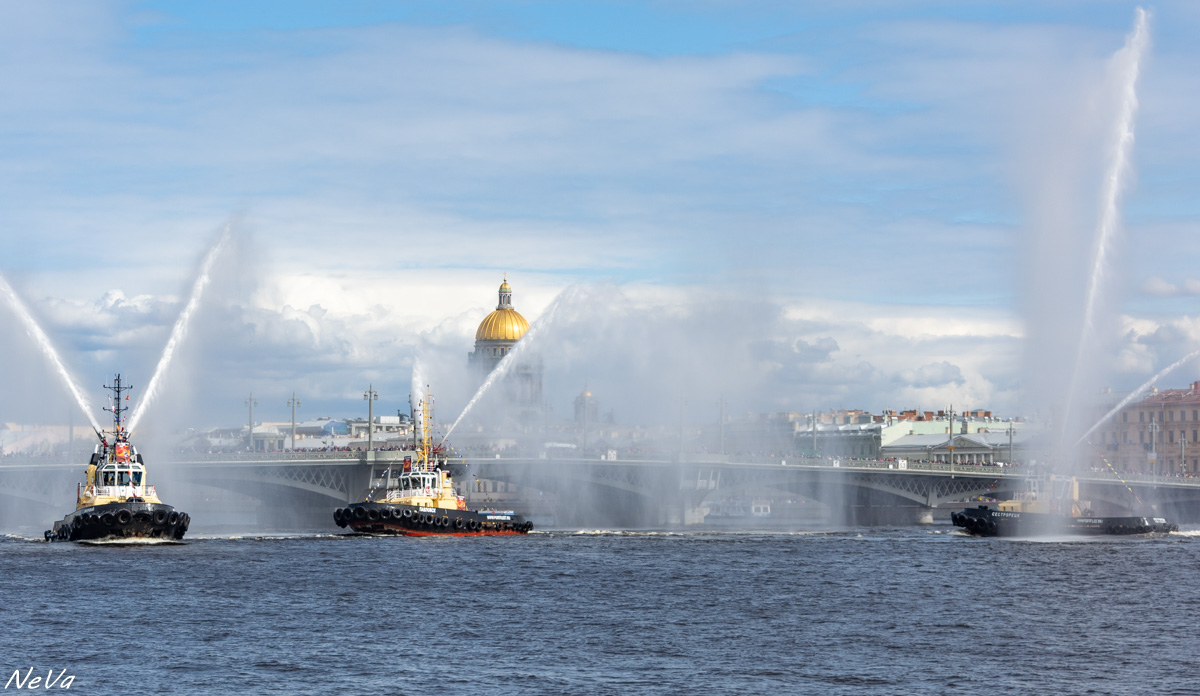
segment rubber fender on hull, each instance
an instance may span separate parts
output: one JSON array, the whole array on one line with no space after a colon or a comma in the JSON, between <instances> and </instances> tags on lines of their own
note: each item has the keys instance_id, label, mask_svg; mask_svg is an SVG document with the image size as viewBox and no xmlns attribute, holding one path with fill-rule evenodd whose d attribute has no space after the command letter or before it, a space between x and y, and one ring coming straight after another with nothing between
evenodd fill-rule
<instances>
[{"instance_id":1,"label":"rubber fender on hull","mask_svg":"<svg viewBox=\"0 0 1200 696\"><path fill-rule=\"evenodd\" d=\"M130 523L132 519L132 514L128 509L123 509L117 512L116 517L118 523L124 525Z\"/></svg>"},{"instance_id":2,"label":"rubber fender on hull","mask_svg":"<svg viewBox=\"0 0 1200 696\"><path fill-rule=\"evenodd\" d=\"M408 509L404 509L402 513L402 517L407 520L411 519L413 516L412 510Z\"/></svg>"},{"instance_id":3,"label":"rubber fender on hull","mask_svg":"<svg viewBox=\"0 0 1200 696\"><path fill-rule=\"evenodd\" d=\"M383 520L390 520L393 516L393 512L391 508L383 508L379 510L379 518Z\"/></svg>"},{"instance_id":4,"label":"rubber fender on hull","mask_svg":"<svg viewBox=\"0 0 1200 696\"><path fill-rule=\"evenodd\" d=\"M364 520L367 516L367 512L365 508L359 507L354 509L353 513L354 519L359 520Z\"/></svg>"},{"instance_id":5,"label":"rubber fender on hull","mask_svg":"<svg viewBox=\"0 0 1200 696\"><path fill-rule=\"evenodd\" d=\"M367 516L370 521L378 521L381 516L380 510L373 508L367 511Z\"/></svg>"}]
</instances>

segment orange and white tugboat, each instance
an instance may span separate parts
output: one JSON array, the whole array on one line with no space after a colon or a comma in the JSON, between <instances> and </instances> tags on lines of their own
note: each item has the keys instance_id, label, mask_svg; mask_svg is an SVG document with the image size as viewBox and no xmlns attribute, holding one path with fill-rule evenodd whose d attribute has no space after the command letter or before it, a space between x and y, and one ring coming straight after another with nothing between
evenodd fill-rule
<instances>
[{"instance_id":1,"label":"orange and white tugboat","mask_svg":"<svg viewBox=\"0 0 1200 696\"><path fill-rule=\"evenodd\" d=\"M56 523L44 535L47 541L79 541L137 539L181 540L189 527L190 516L162 503L158 497L154 486L147 485L142 455L128 442L128 434L122 423L123 405L122 393L131 389L123 384L118 373L112 386L104 386L114 393L113 406L103 409L114 414L114 428L110 431L97 431L100 442L95 448L86 470L86 482L77 488L77 509Z\"/></svg>"},{"instance_id":2,"label":"orange and white tugboat","mask_svg":"<svg viewBox=\"0 0 1200 696\"><path fill-rule=\"evenodd\" d=\"M444 448L431 444L432 398L428 393L421 403L421 431L416 436L415 458L405 457L401 472L387 474L381 499L374 502L370 494L364 502L351 504L334 512L334 521L341 527L348 527L357 533L415 536L474 536L526 534L532 530L533 523L511 511L467 510L464 497L456 495Z\"/></svg>"}]
</instances>

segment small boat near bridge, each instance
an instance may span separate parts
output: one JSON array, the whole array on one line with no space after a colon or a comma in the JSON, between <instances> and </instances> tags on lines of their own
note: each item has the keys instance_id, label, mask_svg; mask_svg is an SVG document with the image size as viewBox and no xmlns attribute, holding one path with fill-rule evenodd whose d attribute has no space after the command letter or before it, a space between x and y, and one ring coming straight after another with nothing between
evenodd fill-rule
<instances>
[{"instance_id":1,"label":"small boat near bridge","mask_svg":"<svg viewBox=\"0 0 1200 696\"><path fill-rule=\"evenodd\" d=\"M427 393L420 405L421 429L416 435L414 457L406 457L399 472L388 471L378 501L369 493L367 500L335 509L334 522L340 527L365 534L416 536L483 536L528 534L533 528L532 522L510 510L467 510L465 498L456 494L448 458L443 447L432 445L432 397Z\"/></svg>"},{"instance_id":2,"label":"small boat near bridge","mask_svg":"<svg viewBox=\"0 0 1200 696\"><path fill-rule=\"evenodd\" d=\"M951 522L971 535L989 537L1020 537L1062 534L1073 535L1134 535L1165 534L1179 530L1177 524L1160 515L1100 516L1094 514L1088 502L1079 500L1079 484L1075 478L1048 476L1027 481L1027 488L1014 499L1000 502L995 506L981 505L951 514Z\"/></svg>"}]
</instances>

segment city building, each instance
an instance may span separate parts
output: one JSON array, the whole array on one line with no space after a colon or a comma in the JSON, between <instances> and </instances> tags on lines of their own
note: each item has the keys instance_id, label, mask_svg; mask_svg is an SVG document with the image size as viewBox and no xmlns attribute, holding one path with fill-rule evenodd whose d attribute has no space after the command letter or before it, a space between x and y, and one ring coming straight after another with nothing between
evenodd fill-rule
<instances>
[{"instance_id":1,"label":"city building","mask_svg":"<svg viewBox=\"0 0 1200 696\"><path fill-rule=\"evenodd\" d=\"M584 425L597 423L599 419L598 408L598 404L595 398L585 385L583 392L574 400L574 418L576 423L582 426Z\"/></svg>"},{"instance_id":2,"label":"city building","mask_svg":"<svg viewBox=\"0 0 1200 696\"><path fill-rule=\"evenodd\" d=\"M1162 475L1196 476L1200 472L1200 380L1186 388L1161 390L1155 388L1144 398L1121 409L1089 436L1089 463L1092 468L1106 470L1110 467L1123 472Z\"/></svg>"},{"instance_id":3,"label":"city building","mask_svg":"<svg viewBox=\"0 0 1200 696\"><path fill-rule=\"evenodd\" d=\"M957 437L971 436L953 455L956 461L979 463L1022 461L1021 446L1029 439L1023 433L1029 430L1029 424L1020 420L1006 420L993 416L991 411L979 410L950 413L946 411L889 410L877 415L856 409L813 413L804 427L798 428L795 435L796 449L802 455L838 458L862 458L866 459L899 458L950 462L953 429ZM1015 450L1007 446L1011 437Z\"/></svg>"}]
</instances>

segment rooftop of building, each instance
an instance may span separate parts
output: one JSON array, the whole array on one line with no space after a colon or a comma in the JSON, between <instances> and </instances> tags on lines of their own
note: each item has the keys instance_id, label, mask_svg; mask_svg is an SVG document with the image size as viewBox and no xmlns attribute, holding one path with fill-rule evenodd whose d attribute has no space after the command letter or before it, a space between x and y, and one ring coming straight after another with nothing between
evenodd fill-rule
<instances>
[{"instance_id":1,"label":"rooftop of building","mask_svg":"<svg viewBox=\"0 0 1200 696\"><path fill-rule=\"evenodd\" d=\"M1200 381L1192 383L1188 388L1159 390L1155 389L1136 405L1145 406L1159 406L1188 404L1200 405Z\"/></svg>"}]
</instances>

